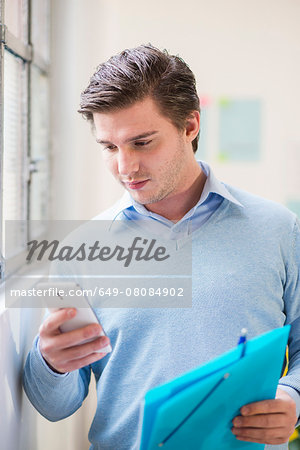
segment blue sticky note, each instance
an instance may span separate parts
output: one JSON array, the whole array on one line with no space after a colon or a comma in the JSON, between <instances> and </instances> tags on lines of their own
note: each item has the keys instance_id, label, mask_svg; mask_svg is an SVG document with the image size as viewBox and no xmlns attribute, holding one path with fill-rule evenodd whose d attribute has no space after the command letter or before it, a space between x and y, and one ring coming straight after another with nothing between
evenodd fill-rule
<instances>
[{"instance_id":1,"label":"blue sticky note","mask_svg":"<svg viewBox=\"0 0 300 450\"><path fill-rule=\"evenodd\" d=\"M219 152L218 156L219 160L224 162L229 161L256 161L260 158L261 148L261 102L255 99L243 100L220 99L219 104Z\"/></svg>"},{"instance_id":2,"label":"blue sticky note","mask_svg":"<svg viewBox=\"0 0 300 450\"><path fill-rule=\"evenodd\" d=\"M245 442L237 440L231 431L233 418L239 415L241 407L249 403L274 398L283 364L290 326L286 326L266 333L247 342L244 349L242 344L211 361L165 384L148 391L145 397L144 411L140 450L152 450L160 448L168 450L205 450L264 449L263 444Z\"/></svg>"}]
</instances>

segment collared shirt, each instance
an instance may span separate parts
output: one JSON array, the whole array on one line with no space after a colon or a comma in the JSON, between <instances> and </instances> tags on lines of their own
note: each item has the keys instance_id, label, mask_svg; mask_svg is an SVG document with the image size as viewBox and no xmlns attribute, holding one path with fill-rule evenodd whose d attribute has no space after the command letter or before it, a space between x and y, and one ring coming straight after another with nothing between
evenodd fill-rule
<instances>
[{"instance_id":1,"label":"collared shirt","mask_svg":"<svg viewBox=\"0 0 300 450\"><path fill-rule=\"evenodd\" d=\"M199 166L206 176L206 180L199 200L194 207L189 210L177 223L175 223L158 214L151 212L144 206L133 199L127 191L120 201L115 215L114 220L122 217L128 220L145 220L144 224L147 229L147 220L149 223L150 232L157 231L163 238L174 239L184 238L203 225L218 208L225 199L238 205L243 206L227 189L215 176L208 164L202 161L198 161Z\"/></svg>"}]
</instances>

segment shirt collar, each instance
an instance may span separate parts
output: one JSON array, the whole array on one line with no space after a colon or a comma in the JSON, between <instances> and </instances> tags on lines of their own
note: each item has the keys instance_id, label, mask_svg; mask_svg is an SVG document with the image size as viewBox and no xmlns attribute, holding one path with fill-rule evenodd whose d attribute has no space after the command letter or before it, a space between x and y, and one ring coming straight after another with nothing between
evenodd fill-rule
<instances>
[{"instance_id":1,"label":"shirt collar","mask_svg":"<svg viewBox=\"0 0 300 450\"><path fill-rule=\"evenodd\" d=\"M243 206L228 190L223 183L220 182L216 177L210 167L206 162L202 161L197 161L199 165L207 177L201 196L199 200L196 205L191 209L194 210L203 203L204 203L210 193L214 193L219 195L231 202L243 208ZM135 201L130 195L128 191L126 191L117 204L115 210L114 220L124 211L132 206L137 212L148 216L152 213L142 205Z\"/></svg>"},{"instance_id":2,"label":"shirt collar","mask_svg":"<svg viewBox=\"0 0 300 450\"><path fill-rule=\"evenodd\" d=\"M201 161L197 161L201 168L203 170L207 177L201 196L196 206L202 204L207 198L210 193L214 193L218 194L224 198L237 205L243 207L243 206L228 190L223 183L220 182L216 177L210 167L206 162Z\"/></svg>"}]
</instances>

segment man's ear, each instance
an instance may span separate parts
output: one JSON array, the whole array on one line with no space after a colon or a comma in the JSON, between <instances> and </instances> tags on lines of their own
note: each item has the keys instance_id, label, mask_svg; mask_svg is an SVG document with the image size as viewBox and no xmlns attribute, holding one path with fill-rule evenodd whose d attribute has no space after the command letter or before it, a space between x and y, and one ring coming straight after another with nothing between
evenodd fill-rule
<instances>
[{"instance_id":1,"label":"man's ear","mask_svg":"<svg viewBox=\"0 0 300 450\"><path fill-rule=\"evenodd\" d=\"M190 114L186 120L185 131L185 135L189 142L191 142L195 139L199 132L200 128L200 112L195 110Z\"/></svg>"}]
</instances>

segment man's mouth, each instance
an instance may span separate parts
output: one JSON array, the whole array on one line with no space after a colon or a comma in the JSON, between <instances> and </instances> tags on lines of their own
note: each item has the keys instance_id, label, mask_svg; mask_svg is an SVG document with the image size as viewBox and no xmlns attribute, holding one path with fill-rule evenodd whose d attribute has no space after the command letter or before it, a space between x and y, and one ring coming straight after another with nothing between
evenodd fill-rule
<instances>
[{"instance_id":1,"label":"man's mouth","mask_svg":"<svg viewBox=\"0 0 300 450\"><path fill-rule=\"evenodd\" d=\"M140 181L124 182L127 188L134 190L140 189L145 186L145 184L150 180L148 179Z\"/></svg>"}]
</instances>

